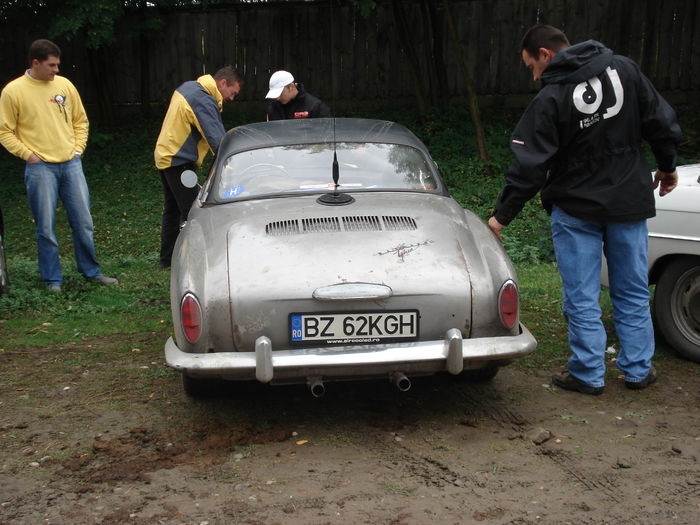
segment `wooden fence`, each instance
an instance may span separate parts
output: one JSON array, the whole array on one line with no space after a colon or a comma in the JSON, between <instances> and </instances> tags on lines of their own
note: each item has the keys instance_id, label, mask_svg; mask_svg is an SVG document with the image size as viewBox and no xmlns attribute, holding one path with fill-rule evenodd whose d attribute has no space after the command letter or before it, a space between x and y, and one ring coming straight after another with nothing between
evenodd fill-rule
<instances>
[{"instance_id":1,"label":"wooden fence","mask_svg":"<svg viewBox=\"0 0 700 525\"><path fill-rule=\"evenodd\" d=\"M237 4L225 7L157 12L164 23L160 29L142 37L127 37L135 18L124 20L117 30L117 42L100 53L88 53L80 41L55 40L63 47L62 72L74 81L88 104L103 98L113 105L166 103L176 85L230 62L242 72L246 83L238 100L263 103L270 72L287 68L314 94L326 100L346 103L412 101L418 77L427 83L427 64L435 58L424 52L431 30L418 0L401 0L408 29L420 65L417 77L411 66L390 0L378 0L376 8L366 19L347 2L314 1L265 4ZM452 0L450 4L458 35L479 94L499 96L530 95L538 89L520 62L519 42L526 29L536 23L549 23L562 28L573 43L590 38L598 39L616 52L633 58L662 92L691 93L700 92L700 0ZM0 80L3 84L24 71L27 46L33 39L46 36L42 29L30 25L3 29L4 54L0 59ZM457 51L446 22L442 0L437 1L438 22L444 29L438 36L447 75L445 88L451 98L467 94ZM133 17L153 16L157 11L147 11Z\"/></svg>"}]
</instances>

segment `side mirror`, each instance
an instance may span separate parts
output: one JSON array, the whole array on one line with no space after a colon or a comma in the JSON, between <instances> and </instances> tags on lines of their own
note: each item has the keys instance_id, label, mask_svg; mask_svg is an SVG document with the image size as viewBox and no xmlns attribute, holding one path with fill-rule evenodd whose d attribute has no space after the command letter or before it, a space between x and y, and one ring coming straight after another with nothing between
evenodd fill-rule
<instances>
[{"instance_id":1,"label":"side mirror","mask_svg":"<svg viewBox=\"0 0 700 525\"><path fill-rule=\"evenodd\" d=\"M186 170L181 173L181 181L184 186L188 188L195 188L198 184L198 179L197 175L194 171L190 170Z\"/></svg>"}]
</instances>

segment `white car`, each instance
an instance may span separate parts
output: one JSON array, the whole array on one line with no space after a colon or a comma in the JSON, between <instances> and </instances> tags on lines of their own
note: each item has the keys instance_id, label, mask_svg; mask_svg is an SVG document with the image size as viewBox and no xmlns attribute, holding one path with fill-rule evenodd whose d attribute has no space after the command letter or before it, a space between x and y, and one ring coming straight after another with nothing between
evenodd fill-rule
<instances>
[{"instance_id":1,"label":"white car","mask_svg":"<svg viewBox=\"0 0 700 525\"><path fill-rule=\"evenodd\" d=\"M684 357L700 363L700 164L677 166L679 182L677 187L670 193L662 197L655 190L656 216L648 220L649 238L649 284L655 284L653 310L656 324L666 341ZM608 285L607 268L604 257L601 275L603 284Z\"/></svg>"},{"instance_id":2,"label":"white car","mask_svg":"<svg viewBox=\"0 0 700 525\"><path fill-rule=\"evenodd\" d=\"M672 192L660 198L656 190L657 215L648 221L649 233L649 284L656 284L654 296L654 312L657 325L667 342L686 358L700 363L700 164L678 166L679 184Z\"/></svg>"}]
</instances>

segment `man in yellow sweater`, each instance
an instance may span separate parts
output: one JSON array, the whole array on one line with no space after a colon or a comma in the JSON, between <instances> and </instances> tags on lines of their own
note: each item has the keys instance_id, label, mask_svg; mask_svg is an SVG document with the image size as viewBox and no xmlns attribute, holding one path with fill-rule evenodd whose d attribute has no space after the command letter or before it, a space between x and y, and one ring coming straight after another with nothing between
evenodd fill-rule
<instances>
[{"instance_id":1,"label":"man in yellow sweater","mask_svg":"<svg viewBox=\"0 0 700 525\"><path fill-rule=\"evenodd\" d=\"M219 144L225 133L221 116L223 101L233 100L240 91L243 81L239 73L231 65L220 69L213 75L203 75L195 81L187 81L177 88L173 94L156 145L154 155L156 166L160 172L164 198L161 231L160 266L164 268L170 268L173 249L182 223L186 220L190 208L197 194L197 188L188 188L183 185L180 178L182 173L187 170L197 171L208 151L216 154Z\"/></svg>"},{"instance_id":2,"label":"man in yellow sweater","mask_svg":"<svg viewBox=\"0 0 700 525\"><path fill-rule=\"evenodd\" d=\"M0 143L11 153L26 161L24 177L28 199L35 221L40 277L51 291L61 292L62 275L55 229L56 207L59 196L63 202L71 228L77 268L86 278L102 284L114 284L118 280L102 275L95 256L88 187L82 169L81 157L85 149L88 135L88 120L78 92L70 81L58 75L60 60L60 49L53 42L41 39L32 43L29 49L29 68L24 75L7 84L0 95Z\"/></svg>"}]
</instances>

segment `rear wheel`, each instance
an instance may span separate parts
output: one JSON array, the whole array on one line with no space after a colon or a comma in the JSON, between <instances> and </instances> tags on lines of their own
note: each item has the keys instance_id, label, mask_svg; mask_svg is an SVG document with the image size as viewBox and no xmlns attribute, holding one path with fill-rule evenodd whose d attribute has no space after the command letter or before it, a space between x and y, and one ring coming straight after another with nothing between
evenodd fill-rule
<instances>
[{"instance_id":1,"label":"rear wheel","mask_svg":"<svg viewBox=\"0 0 700 525\"><path fill-rule=\"evenodd\" d=\"M700 363L700 257L682 257L671 262L664 270L656 285L654 300L654 309L657 324L667 342L686 358Z\"/></svg>"},{"instance_id":2,"label":"rear wheel","mask_svg":"<svg viewBox=\"0 0 700 525\"><path fill-rule=\"evenodd\" d=\"M480 369L465 370L460 373L459 376L461 379L472 382L483 382L492 380L498 373L500 367L493 365L489 365L485 367Z\"/></svg>"}]
</instances>

